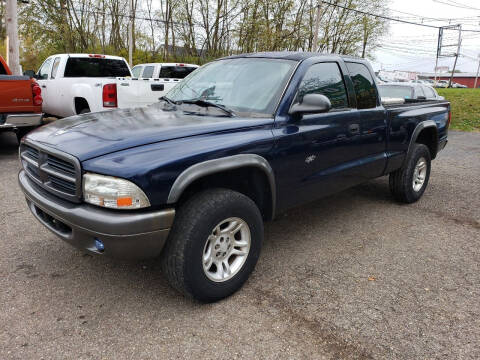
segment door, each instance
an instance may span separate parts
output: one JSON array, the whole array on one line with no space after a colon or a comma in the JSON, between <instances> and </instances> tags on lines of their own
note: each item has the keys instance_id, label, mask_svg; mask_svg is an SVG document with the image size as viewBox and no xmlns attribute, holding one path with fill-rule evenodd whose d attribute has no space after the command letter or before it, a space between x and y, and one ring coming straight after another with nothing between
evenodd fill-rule
<instances>
[{"instance_id":1,"label":"door","mask_svg":"<svg viewBox=\"0 0 480 360\"><path fill-rule=\"evenodd\" d=\"M358 114L354 109L355 105L350 103L344 76L338 62L324 62L311 65L301 82L293 103L301 102L304 95L311 93L322 94L328 97L333 107L329 112L305 115L301 119L290 117L286 122L278 124L273 131L276 139L276 143L274 156L275 166L277 170L278 206L281 210L315 199L350 186L358 182L358 175L351 171L359 157L362 130Z\"/></svg>"},{"instance_id":2,"label":"door","mask_svg":"<svg viewBox=\"0 0 480 360\"><path fill-rule=\"evenodd\" d=\"M49 86L50 80L49 80L53 59L52 57L46 59L38 71L36 77L39 84L41 88L41 93L43 100L42 109L43 113L52 114L51 103L49 96Z\"/></svg>"},{"instance_id":3,"label":"door","mask_svg":"<svg viewBox=\"0 0 480 360\"><path fill-rule=\"evenodd\" d=\"M357 112L361 127L361 133L359 134L358 141L357 155L361 163L360 171L359 175L363 181L377 177L383 174L386 164L387 120L385 108L380 103L377 89L373 78L372 73L365 63L346 61L345 63L353 83L355 92Z\"/></svg>"},{"instance_id":4,"label":"door","mask_svg":"<svg viewBox=\"0 0 480 360\"><path fill-rule=\"evenodd\" d=\"M63 79L56 79L59 75L59 66L62 58L58 57L52 58L52 64L49 79L46 81L48 90L48 95L47 99L48 105L48 109L47 113L54 115L64 115L66 106L65 99L65 95L62 90L61 81Z\"/></svg>"}]
</instances>

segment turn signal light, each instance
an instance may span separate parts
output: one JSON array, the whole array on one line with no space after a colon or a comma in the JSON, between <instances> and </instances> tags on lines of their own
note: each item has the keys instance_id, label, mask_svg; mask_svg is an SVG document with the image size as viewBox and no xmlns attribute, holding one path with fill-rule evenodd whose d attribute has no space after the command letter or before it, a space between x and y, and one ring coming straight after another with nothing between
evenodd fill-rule
<instances>
[{"instance_id":1,"label":"turn signal light","mask_svg":"<svg viewBox=\"0 0 480 360\"><path fill-rule=\"evenodd\" d=\"M125 197L121 198L117 198L117 207L132 206L133 202L131 197Z\"/></svg>"}]
</instances>

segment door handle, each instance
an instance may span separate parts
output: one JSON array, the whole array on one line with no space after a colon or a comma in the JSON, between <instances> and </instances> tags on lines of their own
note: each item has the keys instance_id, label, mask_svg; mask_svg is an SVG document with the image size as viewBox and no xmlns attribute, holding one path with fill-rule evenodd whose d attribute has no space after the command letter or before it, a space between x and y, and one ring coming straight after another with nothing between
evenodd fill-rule
<instances>
[{"instance_id":1,"label":"door handle","mask_svg":"<svg viewBox=\"0 0 480 360\"><path fill-rule=\"evenodd\" d=\"M45 88L46 88L46 85L43 85L40 87Z\"/></svg>"},{"instance_id":2,"label":"door handle","mask_svg":"<svg viewBox=\"0 0 480 360\"><path fill-rule=\"evenodd\" d=\"M360 128L359 124L350 124L348 128L349 133L353 135L361 133L360 132Z\"/></svg>"}]
</instances>

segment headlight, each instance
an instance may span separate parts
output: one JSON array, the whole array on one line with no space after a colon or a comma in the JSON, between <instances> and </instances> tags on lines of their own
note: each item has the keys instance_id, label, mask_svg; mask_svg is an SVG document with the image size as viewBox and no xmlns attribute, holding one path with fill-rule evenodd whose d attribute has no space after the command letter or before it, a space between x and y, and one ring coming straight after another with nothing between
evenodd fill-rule
<instances>
[{"instance_id":1,"label":"headlight","mask_svg":"<svg viewBox=\"0 0 480 360\"><path fill-rule=\"evenodd\" d=\"M147 197L141 189L131 182L120 178L89 173L83 174L83 191L84 201L88 203L108 208L123 209L135 209L149 207L150 203Z\"/></svg>"}]
</instances>

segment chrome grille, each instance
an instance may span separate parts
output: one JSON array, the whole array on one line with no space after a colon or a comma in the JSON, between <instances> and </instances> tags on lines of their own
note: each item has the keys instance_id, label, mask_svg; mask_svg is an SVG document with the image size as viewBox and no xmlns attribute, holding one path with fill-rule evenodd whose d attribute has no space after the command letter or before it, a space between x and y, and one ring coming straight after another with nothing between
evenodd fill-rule
<instances>
[{"instance_id":1,"label":"chrome grille","mask_svg":"<svg viewBox=\"0 0 480 360\"><path fill-rule=\"evenodd\" d=\"M62 153L57 150L33 143L29 142L28 143L22 142L20 149L20 155L23 167L26 173L31 180L48 191L58 196L74 202L80 202L81 198L81 170L79 161L74 157L68 154Z\"/></svg>"}]
</instances>

